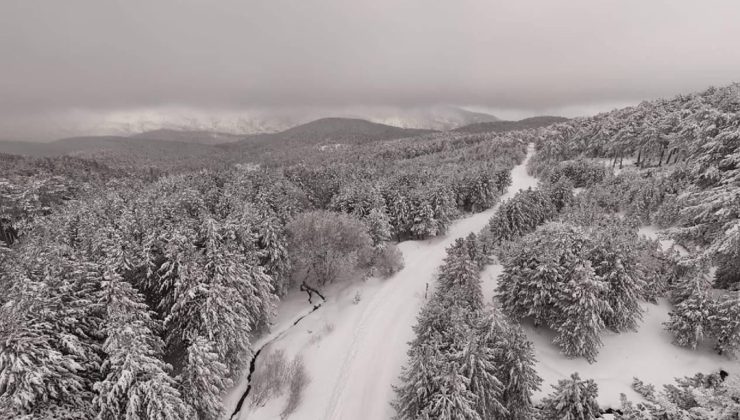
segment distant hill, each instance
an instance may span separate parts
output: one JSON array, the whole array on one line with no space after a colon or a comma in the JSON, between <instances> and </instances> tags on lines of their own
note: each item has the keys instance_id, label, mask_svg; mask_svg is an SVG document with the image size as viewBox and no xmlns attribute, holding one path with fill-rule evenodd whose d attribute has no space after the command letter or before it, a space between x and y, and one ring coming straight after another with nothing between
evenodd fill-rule
<instances>
[{"instance_id":1,"label":"distant hill","mask_svg":"<svg viewBox=\"0 0 740 420\"><path fill-rule=\"evenodd\" d=\"M272 135L282 141L318 144L322 143L333 142L349 144L359 144L368 142L417 136L434 132L434 130L422 129L409 129L371 122L366 120L349 118L324 118L297 126Z\"/></svg>"},{"instance_id":2,"label":"distant hill","mask_svg":"<svg viewBox=\"0 0 740 420\"><path fill-rule=\"evenodd\" d=\"M235 142L244 139L245 135L239 135L201 130L184 130L160 129L158 130L149 131L130 136L131 138L164 141L173 141L187 143L191 143L212 145Z\"/></svg>"},{"instance_id":3,"label":"distant hill","mask_svg":"<svg viewBox=\"0 0 740 420\"><path fill-rule=\"evenodd\" d=\"M500 121L477 123L457 128L452 131L467 133L496 132L503 132L543 127L569 120L563 117L549 116L539 116L524 119L517 121Z\"/></svg>"},{"instance_id":4,"label":"distant hill","mask_svg":"<svg viewBox=\"0 0 740 420\"><path fill-rule=\"evenodd\" d=\"M367 118L372 121L398 127L411 128L422 128L446 131L472 124L499 121L499 118L489 114L478 112L469 111L461 108L449 106L435 106L431 107L392 110L383 115L379 110L377 114L372 114Z\"/></svg>"},{"instance_id":5,"label":"distant hill","mask_svg":"<svg viewBox=\"0 0 740 420\"><path fill-rule=\"evenodd\" d=\"M282 132L242 136L202 131L156 130L128 137L120 136L96 136L67 138L47 143L15 142L0 142L0 153L4 153L39 157L72 156L98 161L113 168L136 167L157 167L162 170L173 169L188 169L243 161L258 155L265 155L269 158L288 156L300 156L301 151L323 148L344 147L378 141L417 136L433 132L433 130L407 129L375 123L359 119L337 118L324 118L288 129Z\"/></svg>"},{"instance_id":6,"label":"distant hill","mask_svg":"<svg viewBox=\"0 0 740 420\"><path fill-rule=\"evenodd\" d=\"M249 136L239 142L217 145L231 156L236 155L247 156L263 155L269 159L282 159L288 157L299 157L302 150L312 150L325 148L346 147L380 141L419 136L435 132L434 130L418 129L408 129L370 122L366 120L349 118L324 118L303 124L278 133L260 134Z\"/></svg>"},{"instance_id":7,"label":"distant hill","mask_svg":"<svg viewBox=\"0 0 740 420\"><path fill-rule=\"evenodd\" d=\"M100 136L98 137L78 137L68 138L46 143L0 142L0 153L5 153L38 157L71 156L98 161L113 168L134 167L156 167L163 170L170 169L188 169L197 168L227 160L226 153L222 150L209 145L172 141L154 141L150 139L113 136Z\"/></svg>"}]
</instances>

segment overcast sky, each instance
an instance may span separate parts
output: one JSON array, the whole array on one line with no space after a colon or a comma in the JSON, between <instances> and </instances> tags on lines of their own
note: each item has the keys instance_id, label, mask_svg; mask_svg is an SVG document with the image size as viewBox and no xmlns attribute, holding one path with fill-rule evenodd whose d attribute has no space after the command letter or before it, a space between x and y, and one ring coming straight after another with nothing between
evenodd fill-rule
<instances>
[{"instance_id":1,"label":"overcast sky","mask_svg":"<svg viewBox=\"0 0 740 420\"><path fill-rule=\"evenodd\" d=\"M540 0L365 0L208 0L1 0L0 5L0 130L44 124L51 116L68 113L100 115L109 112L178 107L202 110L279 109L285 107L415 106L454 104L518 115L542 113L586 113L613 105L693 91L740 80L740 1L652 0Z\"/></svg>"}]
</instances>

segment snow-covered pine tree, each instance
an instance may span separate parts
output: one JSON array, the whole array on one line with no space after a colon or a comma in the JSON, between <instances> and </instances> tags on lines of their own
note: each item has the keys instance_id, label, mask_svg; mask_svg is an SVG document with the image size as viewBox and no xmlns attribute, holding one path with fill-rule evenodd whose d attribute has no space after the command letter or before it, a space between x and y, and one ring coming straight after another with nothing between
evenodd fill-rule
<instances>
[{"instance_id":1,"label":"snow-covered pine tree","mask_svg":"<svg viewBox=\"0 0 740 420\"><path fill-rule=\"evenodd\" d=\"M494 177L496 186L498 193L503 194L506 188L510 185L512 181L511 176L511 171L507 170L501 170L497 172Z\"/></svg>"},{"instance_id":2,"label":"snow-covered pine tree","mask_svg":"<svg viewBox=\"0 0 740 420\"><path fill-rule=\"evenodd\" d=\"M214 344L214 350L234 373L238 372L244 360L248 360L251 355L249 332L273 312L276 299L272 289L272 279L264 273L264 269L255 263L254 255L245 254L237 232L238 226L228 221L221 223L213 219L206 219L201 226L197 243L201 244L200 248L186 249L178 268L180 281L173 294L173 304L165 321L168 346L185 347L199 336L211 340Z\"/></svg>"},{"instance_id":3,"label":"snow-covered pine tree","mask_svg":"<svg viewBox=\"0 0 740 420\"><path fill-rule=\"evenodd\" d=\"M472 311L479 311L483 306L483 297L480 282L480 270L478 265L471 258L466 240L462 238L458 238L453 245L448 248L444 264L440 269L438 289L436 295L443 299L451 299L453 304L466 308Z\"/></svg>"},{"instance_id":4,"label":"snow-covered pine tree","mask_svg":"<svg viewBox=\"0 0 740 420\"><path fill-rule=\"evenodd\" d=\"M497 369L496 376L502 384L503 389L499 400L509 414L505 418L512 420L527 420L534 417L534 406L531 398L535 390L539 390L542 380L537 374L535 367L536 362L532 345L518 324L513 323L497 310L491 309L482 315L476 328L477 337L484 342L486 347L494 350Z\"/></svg>"},{"instance_id":5,"label":"snow-covered pine tree","mask_svg":"<svg viewBox=\"0 0 740 420\"><path fill-rule=\"evenodd\" d=\"M58 253L38 244L28 248L7 275L10 285L6 292L5 304L0 307L0 413L7 414L9 418L88 418L92 416L91 402L93 397L92 383L95 379L100 361L95 339L86 335L94 333L89 326L96 327L99 319L87 297L81 295L76 299L75 269L66 263Z\"/></svg>"},{"instance_id":6,"label":"snow-covered pine tree","mask_svg":"<svg viewBox=\"0 0 740 420\"><path fill-rule=\"evenodd\" d=\"M273 280L273 288L276 294L281 296L287 293L288 283L288 278L291 268L286 233L278 218L267 214L263 214L259 223L256 227L256 244L259 263L264 269L266 274L270 276Z\"/></svg>"},{"instance_id":7,"label":"snow-covered pine tree","mask_svg":"<svg viewBox=\"0 0 740 420\"><path fill-rule=\"evenodd\" d=\"M596 398L598 394L598 388L595 382L590 379L582 381L578 373L573 373L569 379L559 380L557 385L553 385L554 391L541 401L543 405L541 416L542 420L558 419L565 420L593 420L601 416L599 407Z\"/></svg>"},{"instance_id":8,"label":"snow-covered pine tree","mask_svg":"<svg viewBox=\"0 0 740 420\"><path fill-rule=\"evenodd\" d=\"M572 182L566 178L562 178L556 182L545 184L542 188L545 193L549 196L550 202L552 203L555 212L559 212L564 208L572 203L574 199L573 186Z\"/></svg>"},{"instance_id":9,"label":"snow-covered pine tree","mask_svg":"<svg viewBox=\"0 0 740 420\"><path fill-rule=\"evenodd\" d=\"M470 257L472 261L474 261L480 270L484 270L485 266L492 263L490 256L487 253L484 242L474 233L470 233L465 239L465 243Z\"/></svg>"},{"instance_id":10,"label":"snow-covered pine tree","mask_svg":"<svg viewBox=\"0 0 740 420\"><path fill-rule=\"evenodd\" d=\"M458 373L459 365L453 362L447 362L444 366L444 371L435 378L441 383L438 392L433 394L425 407L417 417L410 417L407 419L442 420L483 420L484 418L477 412L477 397L469 388L469 379ZM406 419L400 416L397 420Z\"/></svg>"},{"instance_id":11,"label":"snow-covered pine tree","mask_svg":"<svg viewBox=\"0 0 740 420\"><path fill-rule=\"evenodd\" d=\"M712 279L706 273L707 268L705 264L692 260L682 260L677 262L675 269L678 272L674 275L678 277L669 287L670 301L675 304L678 304L689 298L698 290L709 291L712 287Z\"/></svg>"},{"instance_id":12,"label":"snow-covered pine tree","mask_svg":"<svg viewBox=\"0 0 740 420\"><path fill-rule=\"evenodd\" d=\"M421 343L409 350L409 363L402 368L400 379L401 386L394 387L396 396L392 404L396 412L395 419L400 420L413 420L421 418L422 411L426 409L434 395L438 392L439 386L437 380L441 367L441 358L438 350L435 346L428 343Z\"/></svg>"},{"instance_id":13,"label":"snow-covered pine tree","mask_svg":"<svg viewBox=\"0 0 740 420\"><path fill-rule=\"evenodd\" d=\"M192 405L198 418L207 420L218 419L223 415L223 390L230 388L233 384L229 377L230 373L228 367L220 361L218 354L214 351L212 342L202 337L198 337L188 346L185 366L176 379L183 394L183 399Z\"/></svg>"},{"instance_id":14,"label":"snow-covered pine tree","mask_svg":"<svg viewBox=\"0 0 740 420\"><path fill-rule=\"evenodd\" d=\"M607 286L595 277L592 269L587 261L587 264L571 266L571 272L570 279L564 289L560 291L564 297L560 303L562 311L555 327L557 335L552 342L560 346L562 352L569 357L584 357L590 362L594 362L599 349L602 345L599 335L604 328L603 314L610 314L611 310L607 302L602 299Z\"/></svg>"},{"instance_id":15,"label":"snow-covered pine tree","mask_svg":"<svg viewBox=\"0 0 740 420\"><path fill-rule=\"evenodd\" d=\"M168 375L171 367L162 360L164 342L154 333L159 329L141 295L129 283L124 280L118 270L121 263L120 247L109 246L100 294L101 303L106 309L105 341L102 347L105 357L102 367L103 379L94 385L97 394L93 402L97 418L103 420L123 418L134 420L154 419L165 420L185 418L191 415L190 407L184 402L173 378Z\"/></svg>"},{"instance_id":16,"label":"snow-covered pine tree","mask_svg":"<svg viewBox=\"0 0 740 420\"><path fill-rule=\"evenodd\" d=\"M475 331L471 329L471 334L459 355L457 372L465 378L469 392L475 396L475 409L481 419L498 418L507 418L508 413L502 402L503 386L497 375L499 368L496 358L497 349L488 346L486 342L480 337L476 336Z\"/></svg>"},{"instance_id":17,"label":"snow-covered pine tree","mask_svg":"<svg viewBox=\"0 0 740 420\"><path fill-rule=\"evenodd\" d=\"M415 238L420 239L436 236L438 232L438 224L434 217L434 211L431 204L425 200L412 209L413 223L410 228L410 232Z\"/></svg>"},{"instance_id":18,"label":"snow-covered pine tree","mask_svg":"<svg viewBox=\"0 0 740 420\"><path fill-rule=\"evenodd\" d=\"M391 229L392 229L388 215L381 209L372 209L364 219L363 221L367 227L367 230L372 242L374 248L379 249L383 247L385 243L391 239Z\"/></svg>"},{"instance_id":19,"label":"snow-covered pine tree","mask_svg":"<svg viewBox=\"0 0 740 420\"><path fill-rule=\"evenodd\" d=\"M508 315L515 319L532 317L536 325L548 324L553 312L555 298L554 293L557 286L563 279L563 274L559 265L554 263L554 259L543 253L538 255L528 253L528 245L518 245L514 252L515 256L504 264L504 269L499 281L497 289L497 297L501 303L502 310Z\"/></svg>"},{"instance_id":20,"label":"snow-covered pine tree","mask_svg":"<svg viewBox=\"0 0 740 420\"><path fill-rule=\"evenodd\" d=\"M587 257L591 263L597 278L608 286L604 295L608 305L607 311L602 316L606 327L618 332L631 331L636 331L639 322L642 318L643 311L640 305L640 301L644 295L645 282L640 279L640 269L637 250L634 245L639 239L635 233L629 234L623 225L610 223L605 226L592 229L590 237L593 243Z\"/></svg>"},{"instance_id":21,"label":"snow-covered pine tree","mask_svg":"<svg viewBox=\"0 0 740 420\"><path fill-rule=\"evenodd\" d=\"M713 306L712 312L709 316L709 329L717 341L715 349L721 354L734 354L740 350L740 291L735 292L730 292L721 297Z\"/></svg>"},{"instance_id":22,"label":"snow-covered pine tree","mask_svg":"<svg viewBox=\"0 0 740 420\"><path fill-rule=\"evenodd\" d=\"M536 324L548 324L558 318L557 313L565 302L560 302L564 295L561 291L571 276L571 268L585 264L584 248L587 242L582 229L562 223L551 223L522 238L515 246L510 259L504 263L504 270L498 285L497 296L500 301L503 312L515 319L532 316Z\"/></svg>"},{"instance_id":23,"label":"snow-covered pine tree","mask_svg":"<svg viewBox=\"0 0 740 420\"><path fill-rule=\"evenodd\" d=\"M422 418L424 411L429 409L433 399L438 398L441 393L449 392L442 388L449 385L444 381L449 372L450 364L454 363L462 350L461 345L470 334L470 328L467 323L470 318L469 310L459 307L450 299L444 299L438 290L423 308L414 327L415 337L410 344L408 365L403 367L400 386L394 387L396 395L393 405L396 410L397 418L407 420Z\"/></svg>"},{"instance_id":24,"label":"snow-covered pine tree","mask_svg":"<svg viewBox=\"0 0 740 420\"><path fill-rule=\"evenodd\" d=\"M666 329L674 334L674 342L678 345L695 349L697 345L705 336L710 334L710 318L714 310L714 304L709 295L707 288L702 287L701 283L695 281L695 286L691 294L685 299L676 305L669 314L670 317L668 322L664 323Z\"/></svg>"}]
</instances>

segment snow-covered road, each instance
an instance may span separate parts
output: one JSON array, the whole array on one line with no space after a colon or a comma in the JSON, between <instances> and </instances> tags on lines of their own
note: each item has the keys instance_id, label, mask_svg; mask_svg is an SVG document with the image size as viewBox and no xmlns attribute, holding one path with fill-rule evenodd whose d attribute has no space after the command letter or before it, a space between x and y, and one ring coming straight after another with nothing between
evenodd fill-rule
<instances>
[{"instance_id":1,"label":"snow-covered road","mask_svg":"<svg viewBox=\"0 0 740 420\"><path fill-rule=\"evenodd\" d=\"M446 236L423 241L408 241L398 244L405 261L405 268L388 279L370 281L333 290L324 307L310 316L271 346L282 349L289 355L299 355L303 358L311 381L304 392L301 405L289 418L334 420L347 419L387 420L394 415L390 402L394 396L392 385L396 383L407 358L408 343L413 337L412 327L423 303L426 287L433 288L437 270L446 254L445 250L455 239L481 230L496 211L497 206L484 212L469 216L454 222ZM500 201L507 199L520 190L537 186L537 180L527 174L526 164L535 149L530 144L526 160L512 170L512 183ZM278 398L269 402L263 407L244 407L240 419L277 419L285 399ZM236 404L228 399L225 403L227 412ZM351 302L358 292L363 296L357 304Z\"/></svg>"}]
</instances>

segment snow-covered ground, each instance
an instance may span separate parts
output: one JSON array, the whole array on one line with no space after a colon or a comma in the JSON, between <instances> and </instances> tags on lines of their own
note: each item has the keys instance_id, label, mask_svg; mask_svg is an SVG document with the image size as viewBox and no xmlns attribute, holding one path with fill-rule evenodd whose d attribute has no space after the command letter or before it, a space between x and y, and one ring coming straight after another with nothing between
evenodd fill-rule
<instances>
[{"instance_id":1,"label":"snow-covered ground","mask_svg":"<svg viewBox=\"0 0 740 420\"><path fill-rule=\"evenodd\" d=\"M544 328L535 329L532 325L524 325L524 329L530 340L534 343L538 373L544 380L542 388L534 397L538 400L550 393L558 380L567 378L572 372L578 372L582 378L594 379L600 388L598 400L602 408L619 408L620 393L624 393L633 401L642 398L631 389L633 376L658 386L673 382L674 377L691 376L698 372L706 373L723 369L734 375L740 375L740 362L716 354L708 343L694 351L673 345L671 334L664 330L662 323L667 321L671 305L663 299L656 305L646 303L642 305L646 312L638 332L617 334L605 333L602 337L603 345L595 363L590 364L583 358L569 359L560 354L558 347L552 343L553 333ZM483 291L486 300L491 302L502 266L495 264L487 267L482 274ZM659 239L656 227L648 226L640 229L640 233L652 239ZM660 242L664 250L673 246L673 240L663 238ZM686 253L682 246L676 245L677 252Z\"/></svg>"},{"instance_id":2,"label":"snow-covered ground","mask_svg":"<svg viewBox=\"0 0 740 420\"><path fill-rule=\"evenodd\" d=\"M260 342L267 342L277 334L281 336L264 350L260 358L271 351L282 349L289 358L299 354L303 359L311 381L303 393L301 406L288 418L329 420L338 419L390 419L394 413L390 404L394 396L392 385L396 383L407 358L408 343L413 337L412 327L424 301L426 288L433 288L437 270L446 254L445 250L455 239L481 230L495 212L494 208L456 221L445 236L423 241L407 241L399 244L405 263L405 268L387 280L370 279L365 282L338 286L327 290L327 302L318 310L305 317L300 323L284 332L284 328L292 324L292 320L310 311L311 307L305 300L305 295L292 295L281 302L278 319L274 328L275 333ZM263 407L251 407L245 402L238 419L277 419L285 402L282 397L267 402ZM537 180L527 174L526 165L534 150L530 144L526 161L512 169L512 184L500 201L507 199L521 189L537 186ZM229 416L247 385L244 379L225 400L224 405ZM358 291L362 297L358 303L352 302Z\"/></svg>"}]
</instances>

